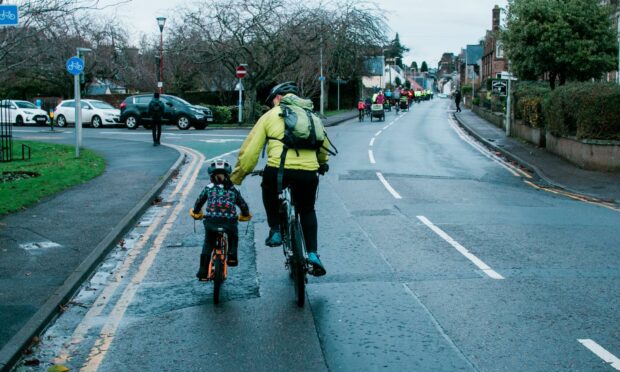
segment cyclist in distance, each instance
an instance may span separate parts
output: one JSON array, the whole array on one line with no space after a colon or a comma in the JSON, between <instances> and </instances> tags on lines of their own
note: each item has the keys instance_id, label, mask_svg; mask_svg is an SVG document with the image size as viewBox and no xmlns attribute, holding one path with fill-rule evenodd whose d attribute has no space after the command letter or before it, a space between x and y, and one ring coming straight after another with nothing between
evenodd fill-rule
<instances>
[{"instance_id":1,"label":"cyclist in distance","mask_svg":"<svg viewBox=\"0 0 620 372\"><path fill-rule=\"evenodd\" d=\"M307 110L313 110L313 101L298 97L298 88L292 81L273 86L266 102L273 107L258 120L241 147L238 159L230 178L234 184L240 185L247 174L254 170L263 147L267 144L267 164L264 169L262 183L262 196L270 231L265 243L268 246L274 247L282 244L279 221L278 175L283 152L284 156L282 187L290 188L293 203L300 217L309 263L313 266L312 274L317 276L324 275L326 271L317 253L318 244L317 240L318 226L315 210L315 203L319 181L318 174L324 174L328 169L328 139L320 150L301 149L291 149L285 152L283 141L285 130L285 125L281 103L290 106L297 106Z\"/></svg>"},{"instance_id":2,"label":"cyclist in distance","mask_svg":"<svg viewBox=\"0 0 620 372\"><path fill-rule=\"evenodd\" d=\"M360 98L360 99L358 102L357 109L358 107L358 117L359 121L363 121L365 113L366 108L364 100Z\"/></svg>"}]
</instances>

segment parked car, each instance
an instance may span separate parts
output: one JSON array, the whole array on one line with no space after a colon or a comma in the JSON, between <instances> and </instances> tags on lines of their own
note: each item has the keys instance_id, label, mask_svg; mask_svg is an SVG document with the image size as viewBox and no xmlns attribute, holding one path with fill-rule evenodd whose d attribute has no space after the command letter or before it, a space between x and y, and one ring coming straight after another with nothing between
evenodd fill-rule
<instances>
[{"instance_id":1,"label":"parked car","mask_svg":"<svg viewBox=\"0 0 620 372\"><path fill-rule=\"evenodd\" d=\"M82 116L82 123L87 123L94 128L99 128L104 125L117 125L121 123L120 118L120 111L104 101L86 99L81 100ZM75 124L75 100L64 100L54 109L54 116L58 127L64 127L70 124Z\"/></svg>"},{"instance_id":2,"label":"parked car","mask_svg":"<svg viewBox=\"0 0 620 372\"><path fill-rule=\"evenodd\" d=\"M19 126L27 124L47 125L50 121L49 117L46 111L42 110L32 103L28 101L18 100L2 100L0 103L0 116L9 122Z\"/></svg>"},{"instance_id":3,"label":"parked car","mask_svg":"<svg viewBox=\"0 0 620 372\"><path fill-rule=\"evenodd\" d=\"M162 121L163 124L175 124L180 130L187 130L192 126L198 129L205 129L209 122L213 122L213 113L209 108L202 106L194 105L176 96L161 94L160 99L164 103L165 109ZM152 119L148 114L148 106L153 97L153 94L144 94L127 97L120 106L121 110L121 121L124 122L128 129L136 129L140 124L147 128L151 126Z\"/></svg>"}]
</instances>

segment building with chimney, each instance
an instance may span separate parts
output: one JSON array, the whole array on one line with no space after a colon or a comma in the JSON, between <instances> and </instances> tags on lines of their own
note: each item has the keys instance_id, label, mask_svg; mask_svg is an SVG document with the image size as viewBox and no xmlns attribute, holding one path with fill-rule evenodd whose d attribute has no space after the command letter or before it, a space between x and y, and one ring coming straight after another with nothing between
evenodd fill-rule
<instances>
[{"instance_id":1,"label":"building with chimney","mask_svg":"<svg viewBox=\"0 0 620 372\"><path fill-rule=\"evenodd\" d=\"M496 5L492 10L492 29L487 31L484 43L484 49L482 57L481 76L481 80L485 81L490 78L498 78L503 71L507 71L507 60L502 43L498 38L500 30L500 23L501 9Z\"/></svg>"}]
</instances>

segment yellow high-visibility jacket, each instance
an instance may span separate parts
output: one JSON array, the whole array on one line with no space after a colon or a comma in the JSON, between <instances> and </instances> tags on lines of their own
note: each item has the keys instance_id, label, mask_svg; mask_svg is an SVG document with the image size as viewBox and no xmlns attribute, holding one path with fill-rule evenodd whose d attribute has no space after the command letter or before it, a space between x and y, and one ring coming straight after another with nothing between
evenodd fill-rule
<instances>
[{"instance_id":1,"label":"yellow high-visibility jacket","mask_svg":"<svg viewBox=\"0 0 620 372\"><path fill-rule=\"evenodd\" d=\"M276 106L263 115L257 122L241 146L237 162L230 177L231 181L236 185L240 185L247 174L254 170L264 146L267 141L267 165L279 169L284 146L281 141L267 138L283 139L284 135L285 120L279 115L283 112L280 107ZM327 163L329 157L328 150L330 145L327 137L319 151L308 149L288 149L285 160L285 169L291 169L313 171L317 171L320 164ZM305 100L288 93L282 100L301 102L305 108L312 107L312 101Z\"/></svg>"}]
</instances>

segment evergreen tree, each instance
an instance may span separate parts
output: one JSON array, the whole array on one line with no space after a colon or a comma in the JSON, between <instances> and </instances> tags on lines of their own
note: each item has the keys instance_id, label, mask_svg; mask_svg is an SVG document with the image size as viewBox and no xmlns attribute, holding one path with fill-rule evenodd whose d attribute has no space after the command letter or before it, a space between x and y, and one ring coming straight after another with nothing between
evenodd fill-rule
<instances>
[{"instance_id":1,"label":"evergreen tree","mask_svg":"<svg viewBox=\"0 0 620 372\"><path fill-rule=\"evenodd\" d=\"M415 72L419 72L417 71L419 70L417 62L413 61L411 65L411 69L415 71Z\"/></svg>"},{"instance_id":2,"label":"evergreen tree","mask_svg":"<svg viewBox=\"0 0 620 372\"><path fill-rule=\"evenodd\" d=\"M572 0L553 1L547 0L510 0L507 21L507 27L500 36L511 63L511 68L521 79L536 80L543 76L548 76L551 88L555 88L557 82L561 85L570 80L586 81L592 78L600 78L603 73L614 69L617 62L617 45L615 39L615 33L611 25L609 8L601 5L596 1Z\"/></svg>"},{"instance_id":3,"label":"evergreen tree","mask_svg":"<svg viewBox=\"0 0 620 372\"><path fill-rule=\"evenodd\" d=\"M402 68L403 66L403 54L411 50L410 49L402 45L400 41L399 35L400 34L396 33L395 37L390 43L386 51L386 58L392 58L396 59L395 64Z\"/></svg>"},{"instance_id":4,"label":"evergreen tree","mask_svg":"<svg viewBox=\"0 0 620 372\"><path fill-rule=\"evenodd\" d=\"M428 72L428 66L426 62L427 61L423 61L420 69L421 72Z\"/></svg>"}]
</instances>

